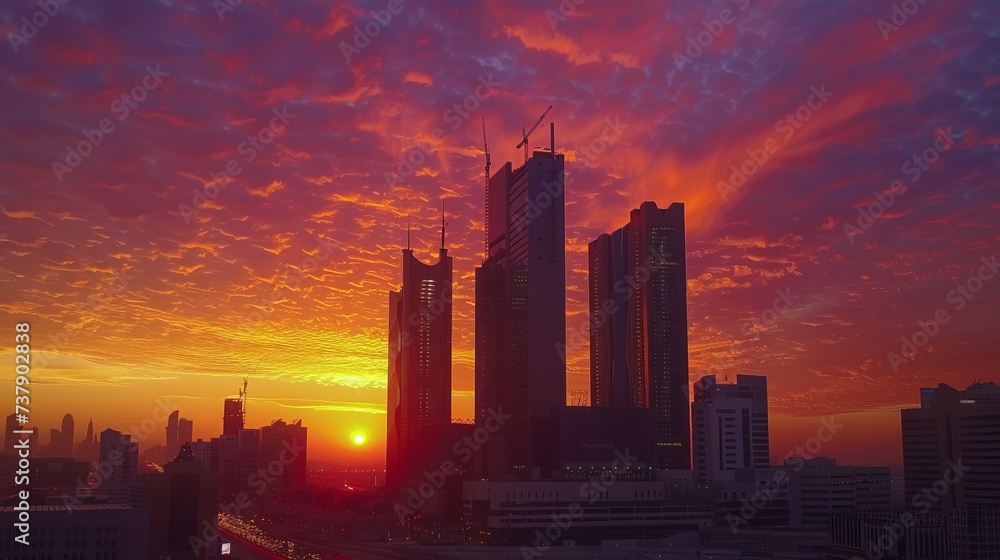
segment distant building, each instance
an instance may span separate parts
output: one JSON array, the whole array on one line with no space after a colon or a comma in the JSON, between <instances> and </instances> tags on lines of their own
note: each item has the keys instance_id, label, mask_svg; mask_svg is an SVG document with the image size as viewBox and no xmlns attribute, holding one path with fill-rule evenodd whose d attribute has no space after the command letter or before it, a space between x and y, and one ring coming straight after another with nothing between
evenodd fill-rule
<instances>
[{"instance_id":1,"label":"distant building","mask_svg":"<svg viewBox=\"0 0 1000 560\"><path fill-rule=\"evenodd\" d=\"M223 435L218 438L213 438L210 443L213 455L213 460L217 466L220 492L224 500L231 501L237 496L241 486L239 476L239 447L237 435Z\"/></svg>"},{"instance_id":2,"label":"distant building","mask_svg":"<svg viewBox=\"0 0 1000 560\"><path fill-rule=\"evenodd\" d=\"M102 476L100 489L108 495L113 503L129 503L130 495L130 488L136 480L138 469L138 444L131 441L131 436L109 428L100 433L99 466L110 474Z\"/></svg>"},{"instance_id":3,"label":"distant building","mask_svg":"<svg viewBox=\"0 0 1000 560\"><path fill-rule=\"evenodd\" d=\"M734 470L740 468L768 467L770 459L768 409L766 376L737 375L735 384L718 384L714 375L702 377L694 386L694 400L692 404L694 475L695 481L714 481L733 480Z\"/></svg>"},{"instance_id":4,"label":"distant building","mask_svg":"<svg viewBox=\"0 0 1000 560\"><path fill-rule=\"evenodd\" d=\"M175 459L163 465L163 472L148 474L145 478L145 499L150 515L149 541L151 558L169 557L174 560L205 560L219 557L220 544L217 539L218 488L215 479L207 474L201 463L194 457L189 446L183 445ZM192 548L192 538L195 544Z\"/></svg>"},{"instance_id":5,"label":"distant building","mask_svg":"<svg viewBox=\"0 0 1000 560\"><path fill-rule=\"evenodd\" d=\"M28 510L31 528L28 548L13 540L18 533L14 528L19 512L15 511L13 506L0 506L0 558L34 559L95 558L101 559L144 560L149 557L149 510L121 504L94 505L90 504L74 505L51 505L31 506Z\"/></svg>"},{"instance_id":6,"label":"distant building","mask_svg":"<svg viewBox=\"0 0 1000 560\"><path fill-rule=\"evenodd\" d=\"M166 451L169 456L174 456L179 450L181 445L191 443L193 436L193 422L188 419L179 417L179 411L174 411L169 415L166 430Z\"/></svg>"},{"instance_id":7,"label":"distant building","mask_svg":"<svg viewBox=\"0 0 1000 560\"><path fill-rule=\"evenodd\" d=\"M561 470L558 474L544 473L555 478L563 478L574 470L605 469L616 451L627 452L635 468L652 469L654 464L652 429L652 410L634 407L568 406L560 408L552 424L552 444L558 450L558 465Z\"/></svg>"},{"instance_id":8,"label":"distant building","mask_svg":"<svg viewBox=\"0 0 1000 560\"><path fill-rule=\"evenodd\" d=\"M99 443L95 435L93 420L89 420L85 438L78 444L75 456L77 457L94 461L98 460L99 448Z\"/></svg>"},{"instance_id":9,"label":"distant building","mask_svg":"<svg viewBox=\"0 0 1000 560\"><path fill-rule=\"evenodd\" d=\"M477 426L483 427L497 410L512 417L490 439L477 461L480 478L495 479L511 477L529 480L557 467L556 449L549 435L557 409L566 405L566 350L565 195L564 156L551 150L535 149L529 160L515 170L509 161L489 179L486 213L487 258L475 273L476 354L475 359L475 411Z\"/></svg>"},{"instance_id":10,"label":"distant building","mask_svg":"<svg viewBox=\"0 0 1000 560\"><path fill-rule=\"evenodd\" d=\"M451 420L452 296L452 261L443 245L443 234L438 263L427 265L420 262L409 248L402 250L402 285L399 292L390 291L389 346L387 408L386 483L391 490L398 491L410 482L419 478L423 470L436 467L441 461L432 450Z\"/></svg>"},{"instance_id":11,"label":"distant building","mask_svg":"<svg viewBox=\"0 0 1000 560\"><path fill-rule=\"evenodd\" d=\"M589 245L589 291L591 326L591 396L594 406L634 406L652 409L654 414L654 450L657 469L689 469L691 464L690 402L688 394L688 359L684 205L676 202L665 209L658 208L654 202L645 202L637 209L632 210L628 224L610 234L602 234Z\"/></svg>"},{"instance_id":12,"label":"distant building","mask_svg":"<svg viewBox=\"0 0 1000 560\"><path fill-rule=\"evenodd\" d=\"M191 443L193 440L193 421L186 418L180 418L178 422L178 431L177 444L178 446Z\"/></svg>"}]
</instances>

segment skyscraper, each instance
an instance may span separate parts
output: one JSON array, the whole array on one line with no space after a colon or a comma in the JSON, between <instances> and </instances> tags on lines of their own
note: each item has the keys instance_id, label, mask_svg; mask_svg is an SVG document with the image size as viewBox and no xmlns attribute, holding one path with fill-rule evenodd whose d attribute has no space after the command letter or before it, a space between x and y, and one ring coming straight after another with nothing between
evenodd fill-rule
<instances>
[{"instance_id":1,"label":"skyscraper","mask_svg":"<svg viewBox=\"0 0 1000 560\"><path fill-rule=\"evenodd\" d=\"M689 415L684 208L683 203L673 203L666 209L659 209L655 203L647 201L631 212L629 223L610 234L602 234L589 245L591 334L591 395L594 406L635 406L654 409L654 455L657 469L690 469L690 419Z\"/></svg>"},{"instance_id":2,"label":"skyscraper","mask_svg":"<svg viewBox=\"0 0 1000 560\"><path fill-rule=\"evenodd\" d=\"M178 446L191 443L193 439L193 421L185 418L180 418L178 422L177 440L176 443ZM173 454L173 449L169 451Z\"/></svg>"},{"instance_id":3,"label":"skyscraper","mask_svg":"<svg viewBox=\"0 0 1000 560\"><path fill-rule=\"evenodd\" d=\"M437 440L451 420L452 294L451 290L453 259L446 254L443 231L438 263L427 265L420 262L409 248L403 250L403 281L399 292L390 291L388 392L387 397L387 485L397 491L408 481L419 477L423 470L436 467L442 461L429 450L437 448Z\"/></svg>"},{"instance_id":4,"label":"skyscraper","mask_svg":"<svg viewBox=\"0 0 1000 560\"><path fill-rule=\"evenodd\" d=\"M175 454L178 450L178 433L179 411L175 410L168 415L168 420L166 428L166 452L169 454Z\"/></svg>"},{"instance_id":5,"label":"skyscraper","mask_svg":"<svg viewBox=\"0 0 1000 560\"><path fill-rule=\"evenodd\" d=\"M289 424L280 419L274 421L268 426L260 428L260 464L262 469L266 469L269 474L279 472L266 487L265 497L272 500L291 497L295 491L305 488L306 484L307 438L307 428L301 425L301 419Z\"/></svg>"},{"instance_id":6,"label":"skyscraper","mask_svg":"<svg viewBox=\"0 0 1000 560\"><path fill-rule=\"evenodd\" d=\"M223 435L237 437L239 433L244 427L244 423L245 419L242 400L238 398L230 398L225 400L224 405L223 430Z\"/></svg>"},{"instance_id":7,"label":"skyscraper","mask_svg":"<svg viewBox=\"0 0 1000 560\"><path fill-rule=\"evenodd\" d=\"M694 481L732 481L736 468L761 468L769 466L769 431L766 376L737 375L735 384L717 384L714 374L702 378L694 384L694 401L692 405L694 464Z\"/></svg>"},{"instance_id":8,"label":"skyscraper","mask_svg":"<svg viewBox=\"0 0 1000 560\"><path fill-rule=\"evenodd\" d=\"M514 170L509 161L490 178L486 206L487 259L476 270L476 310L475 411L477 424L481 426L491 418L491 411L512 415L500 431L490 438L480 470L483 477L496 478L511 475L528 478L556 467L555 446L551 445L556 409L566 405L566 366L564 156L554 152L554 141L552 150L536 149L524 165Z\"/></svg>"}]
</instances>

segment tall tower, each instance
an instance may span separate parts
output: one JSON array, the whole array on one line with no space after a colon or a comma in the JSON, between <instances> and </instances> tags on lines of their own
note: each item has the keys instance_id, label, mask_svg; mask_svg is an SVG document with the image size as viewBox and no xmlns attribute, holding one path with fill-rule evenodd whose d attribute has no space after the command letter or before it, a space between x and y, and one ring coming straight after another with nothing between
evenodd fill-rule
<instances>
[{"instance_id":1,"label":"tall tower","mask_svg":"<svg viewBox=\"0 0 1000 560\"><path fill-rule=\"evenodd\" d=\"M244 427L244 412L242 399L236 398L230 398L225 400L224 405L223 430L223 435L230 436L236 438Z\"/></svg>"},{"instance_id":2,"label":"tall tower","mask_svg":"<svg viewBox=\"0 0 1000 560\"><path fill-rule=\"evenodd\" d=\"M173 456L179 450L178 445L179 411L175 410L169 414L166 430L166 451L169 456Z\"/></svg>"},{"instance_id":3,"label":"tall tower","mask_svg":"<svg viewBox=\"0 0 1000 560\"><path fill-rule=\"evenodd\" d=\"M453 258L446 255L443 234L438 263L430 265L420 262L409 247L402 251L403 282L399 291L390 291L387 415L387 487L399 489L410 480L419 478L425 469L437 468L441 461L428 450L436 447L441 430L451 423L452 293Z\"/></svg>"},{"instance_id":4,"label":"tall tower","mask_svg":"<svg viewBox=\"0 0 1000 560\"><path fill-rule=\"evenodd\" d=\"M551 150L536 149L528 160L515 171L509 161L490 178L486 211L488 228L488 257L476 271L476 310L475 411L477 424L482 425L491 417L491 410L512 416L490 440L479 469L484 478L516 477L529 479L539 471L544 474L555 466L552 426L555 410L566 404L565 332L565 255L564 156Z\"/></svg>"},{"instance_id":5,"label":"tall tower","mask_svg":"<svg viewBox=\"0 0 1000 560\"><path fill-rule=\"evenodd\" d=\"M631 212L629 223L612 233L599 236L589 247L590 269L591 349L591 395L594 406L635 406L654 409L654 455L657 469L690 469L690 419L689 415L684 208L682 203L674 203L664 210L647 201Z\"/></svg>"}]
</instances>

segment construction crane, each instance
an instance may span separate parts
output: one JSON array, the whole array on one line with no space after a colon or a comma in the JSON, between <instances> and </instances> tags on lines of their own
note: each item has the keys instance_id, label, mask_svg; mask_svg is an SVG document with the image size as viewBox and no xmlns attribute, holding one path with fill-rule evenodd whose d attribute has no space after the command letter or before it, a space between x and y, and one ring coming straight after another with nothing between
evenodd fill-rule
<instances>
[{"instance_id":1,"label":"construction crane","mask_svg":"<svg viewBox=\"0 0 1000 560\"><path fill-rule=\"evenodd\" d=\"M484 261L489 258L489 238L490 234L489 225L489 187L491 160L488 145L485 118L483 113L482 119L485 159L485 177L484 181L485 191L485 222L484 226L485 232L485 248Z\"/></svg>"},{"instance_id":2,"label":"construction crane","mask_svg":"<svg viewBox=\"0 0 1000 560\"><path fill-rule=\"evenodd\" d=\"M260 357L257 364L251 373L243 378L243 386L239 392L239 396L241 403L241 410L245 419L246 409L247 389L249 380L252 375L257 371L262 360Z\"/></svg>"},{"instance_id":3,"label":"construction crane","mask_svg":"<svg viewBox=\"0 0 1000 560\"><path fill-rule=\"evenodd\" d=\"M545 117L553 107L551 104L532 127L526 133L522 127L523 138L520 144L516 148L524 147L525 163L528 159L529 155L529 148L528 144L530 135L541 123Z\"/></svg>"}]
</instances>

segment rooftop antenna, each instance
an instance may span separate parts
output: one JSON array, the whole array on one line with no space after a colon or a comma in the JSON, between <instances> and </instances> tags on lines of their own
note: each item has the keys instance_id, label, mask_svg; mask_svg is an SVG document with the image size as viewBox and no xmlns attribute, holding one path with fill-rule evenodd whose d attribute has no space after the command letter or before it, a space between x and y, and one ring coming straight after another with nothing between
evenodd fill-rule
<instances>
[{"instance_id":1,"label":"rooftop antenna","mask_svg":"<svg viewBox=\"0 0 1000 560\"><path fill-rule=\"evenodd\" d=\"M445 219L445 207L444 198L442 197L441 203L442 207L441 220L442 229L441 234L441 246L440 248L441 252L445 252L445 231L447 223Z\"/></svg>"},{"instance_id":2,"label":"rooftop antenna","mask_svg":"<svg viewBox=\"0 0 1000 560\"><path fill-rule=\"evenodd\" d=\"M410 220L411 220L409 213L407 217L408 218L407 227L407 250L410 250L410 232L411 224Z\"/></svg>"},{"instance_id":3,"label":"rooftop antenna","mask_svg":"<svg viewBox=\"0 0 1000 560\"><path fill-rule=\"evenodd\" d=\"M554 106L550 105L532 127L526 133L522 127L523 138L520 144L516 148L524 147L525 157L525 163L528 159L529 155L529 149L528 144L530 135L541 123L545 117Z\"/></svg>"},{"instance_id":4,"label":"rooftop antenna","mask_svg":"<svg viewBox=\"0 0 1000 560\"><path fill-rule=\"evenodd\" d=\"M483 113L482 118L483 135L485 158L485 176L484 180L485 190L485 222L484 226L485 234L485 241L484 262L489 256L489 238L490 234L489 223L489 186L491 162L490 153L488 147L487 134L486 129L485 116Z\"/></svg>"}]
</instances>

